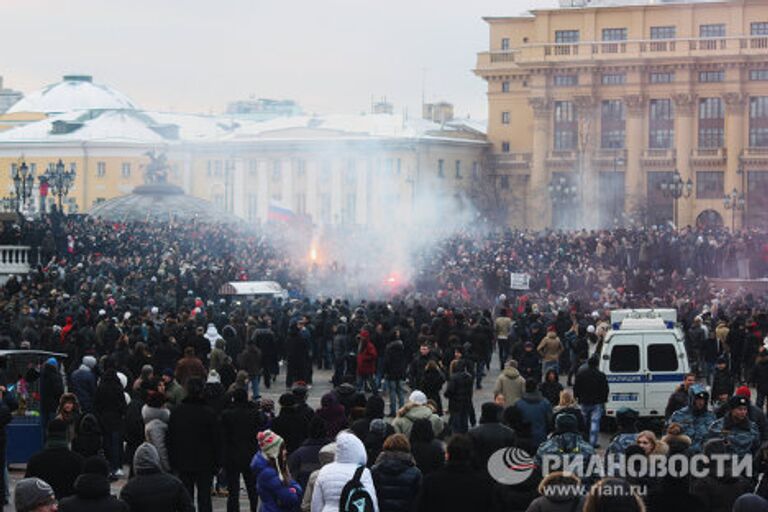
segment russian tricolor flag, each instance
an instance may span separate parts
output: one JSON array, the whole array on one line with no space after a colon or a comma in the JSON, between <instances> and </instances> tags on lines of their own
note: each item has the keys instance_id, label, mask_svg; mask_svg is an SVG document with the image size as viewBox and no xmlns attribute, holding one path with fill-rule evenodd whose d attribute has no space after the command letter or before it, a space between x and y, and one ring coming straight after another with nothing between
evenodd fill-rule
<instances>
[{"instance_id":1,"label":"russian tricolor flag","mask_svg":"<svg viewBox=\"0 0 768 512\"><path fill-rule=\"evenodd\" d=\"M289 223L297 221L297 216L291 209L281 205L275 201L271 201L268 210L268 221Z\"/></svg>"}]
</instances>

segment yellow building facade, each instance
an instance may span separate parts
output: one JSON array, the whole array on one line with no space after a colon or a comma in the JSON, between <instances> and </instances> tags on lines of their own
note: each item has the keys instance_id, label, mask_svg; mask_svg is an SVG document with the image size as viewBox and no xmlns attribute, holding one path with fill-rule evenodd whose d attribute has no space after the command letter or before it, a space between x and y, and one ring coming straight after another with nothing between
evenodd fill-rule
<instances>
[{"instance_id":1,"label":"yellow building facade","mask_svg":"<svg viewBox=\"0 0 768 512\"><path fill-rule=\"evenodd\" d=\"M492 147L488 172L509 184L510 224L541 229L545 227L600 227L633 223L657 224L675 220L678 225L712 224L764 226L768 220L768 2L763 0L652 2L626 2L596 0L574 7L533 11L529 16L485 18L490 28L490 49L479 54L475 72L488 83L488 137ZM668 191L680 187L679 199ZM682 186L673 185L678 175Z\"/></svg>"}]
</instances>

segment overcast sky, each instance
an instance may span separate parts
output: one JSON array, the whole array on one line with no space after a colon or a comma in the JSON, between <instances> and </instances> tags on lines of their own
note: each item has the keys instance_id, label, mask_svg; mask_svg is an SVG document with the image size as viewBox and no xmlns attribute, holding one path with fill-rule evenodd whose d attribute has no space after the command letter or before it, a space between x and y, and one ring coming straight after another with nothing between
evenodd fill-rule
<instances>
[{"instance_id":1,"label":"overcast sky","mask_svg":"<svg viewBox=\"0 0 768 512\"><path fill-rule=\"evenodd\" d=\"M6 87L28 92L59 80L63 74L93 74L94 81L116 87L145 109L205 112L222 112L227 102L251 96L297 100L308 113L357 113L369 109L371 96L388 98L399 112L406 107L411 115L418 115L424 75L427 101L446 100L455 104L457 115L485 118L485 83L471 73L477 53L488 47L488 28L481 18L488 15L517 15L528 9L553 6L557 0L476 0L468 2L433 0L224 0L136 0L125 1L79 0L1 0L3 24L0 33L0 71Z\"/></svg>"}]
</instances>

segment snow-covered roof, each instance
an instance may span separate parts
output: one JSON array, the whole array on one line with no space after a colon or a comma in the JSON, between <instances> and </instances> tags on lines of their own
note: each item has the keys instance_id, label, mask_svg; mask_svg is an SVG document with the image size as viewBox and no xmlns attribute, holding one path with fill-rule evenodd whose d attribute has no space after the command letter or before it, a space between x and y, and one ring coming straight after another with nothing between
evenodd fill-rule
<instances>
[{"instance_id":1,"label":"snow-covered roof","mask_svg":"<svg viewBox=\"0 0 768 512\"><path fill-rule=\"evenodd\" d=\"M7 112L40 112L50 114L67 112L76 110L137 109L134 104L127 96L109 86L92 83L92 77L84 75L71 75L64 77L62 81L45 87L26 96L11 107Z\"/></svg>"}]
</instances>

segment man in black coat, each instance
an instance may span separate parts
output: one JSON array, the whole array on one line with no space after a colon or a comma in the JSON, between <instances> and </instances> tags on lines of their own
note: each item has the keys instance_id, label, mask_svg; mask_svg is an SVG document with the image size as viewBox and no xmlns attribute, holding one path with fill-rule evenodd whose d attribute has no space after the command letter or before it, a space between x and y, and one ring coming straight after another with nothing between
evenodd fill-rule
<instances>
[{"instance_id":1,"label":"man in black coat","mask_svg":"<svg viewBox=\"0 0 768 512\"><path fill-rule=\"evenodd\" d=\"M447 462L445 466L430 474L424 476L416 508L420 512L465 512L471 510L493 510L493 484L489 477L478 471L472 466L472 442L467 435L455 435L449 441L447 447Z\"/></svg>"},{"instance_id":2,"label":"man in black coat","mask_svg":"<svg viewBox=\"0 0 768 512\"><path fill-rule=\"evenodd\" d=\"M445 392L445 397L449 399L448 409L450 416L449 420L451 428L454 433L467 433L469 426L469 420L470 410L472 406L473 382L473 378L467 370L465 361L462 358L455 363L454 373L451 376Z\"/></svg>"},{"instance_id":3,"label":"man in black coat","mask_svg":"<svg viewBox=\"0 0 768 512\"><path fill-rule=\"evenodd\" d=\"M216 413L205 402L202 395L204 385L201 379L194 377L187 381L188 396L176 407L171 415L168 432L171 466L177 473L189 492L190 496L194 496L195 487L197 487L197 508L199 512L212 512L211 493L210 495L214 470L219 464L219 442Z\"/></svg>"},{"instance_id":4,"label":"man in black coat","mask_svg":"<svg viewBox=\"0 0 768 512\"><path fill-rule=\"evenodd\" d=\"M133 467L135 476L128 481L120 493L120 497L128 506L131 512L155 511L160 512L194 512L192 500L186 488L178 478L162 471L158 453L153 444L144 443L136 449L133 461Z\"/></svg>"},{"instance_id":5,"label":"man in black coat","mask_svg":"<svg viewBox=\"0 0 768 512\"><path fill-rule=\"evenodd\" d=\"M111 495L110 482L108 478L110 471L108 462L102 456L94 456L84 460L82 473L77 478L74 485L75 494L60 501L59 511L64 512L128 512L128 506L122 501Z\"/></svg>"},{"instance_id":6,"label":"man in black coat","mask_svg":"<svg viewBox=\"0 0 768 512\"><path fill-rule=\"evenodd\" d=\"M577 373L574 385L574 395L580 405L585 422L589 423L590 443L597 448L597 440L599 432L601 418L604 411L604 405L608 399L609 387L605 374L598 369L598 358L594 356L588 360L588 367Z\"/></svg>"},{"instance_id":7,"label":"man in black coat","mask_svg":"<svg viewBox=\"0 0 768 512\"><path fill-rule=\"evenodd\" d=\"M48 425L48 436L45 448L31 457L27 464L25 478L36 477L48 482L54 490L57 500L74 494L74 483L81 471L84 460L82 456L69 450L66 436L67 426L63 420L54 419Z\"/></svg>"},{"instance_id":8,"label":"man in black coat","mask_svg":"<svg viewBox=\"0 0 768 512\"><path fill-rule=\"evenodd\" d=\"M500 423L503 409L501 406L493 402L485 402L481 408L481 415L478 426L471 429L468 433L474 444L475 454L475 463L477 468L483 471L487 471L487 463L492 454L500 449L514 446L516 441L516 436L514 430Z\"/></svg>"},{"instance_id":9,"label":"man in black coat","mask_svg":"<svg viewBox=\"0 0 768 512\"><path fill-rule=\"evenodd\" d=\"M389 392L390 404L390 416L395 417L397 410L404 406L404 395L403 386L406 375L407 364L404 345L399 335L399 329L395 329L395 339L391 341L386 345L384 357L384 374Z\"/></svg>"},{"instance_id":10,"label":"man in black coat","mask_svg":"<svg viewBox=\"0 0 768 512\"><path fill-rule=\"evenodd\" d=\"M279 397L280 413L272 422L271 429L284 439L287 450L289 454L299 447L307 437L308 424L305 417L298 409L296 397L291 393L285 393Z\"/></svg>"},{"instance_id":11,"label":"man in black coat","mask_svg":"<svg viewBox=\"0 0 768 512\"><path fill-rule=\"evenodd\" d=\"M239 495L240 475L242 474L245 482L251 509L255 511L258 507L258 497L254 478L249 466L252 458L258 450L257 433L267 427L265 418L253 402L248 402L247 393L244 389L236 389L232 395L232 402L221 414L221 425L223 464L229 482L227 510L237 510L239 506Z\"/></svg>"}]
</instances>

